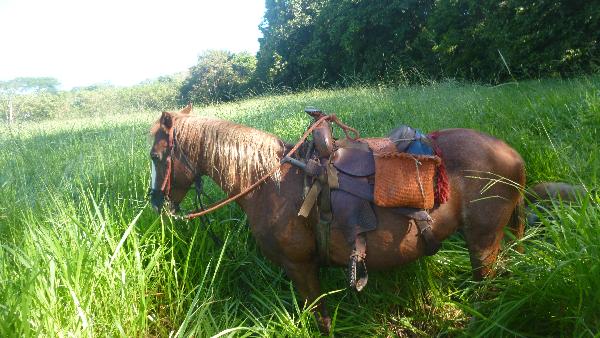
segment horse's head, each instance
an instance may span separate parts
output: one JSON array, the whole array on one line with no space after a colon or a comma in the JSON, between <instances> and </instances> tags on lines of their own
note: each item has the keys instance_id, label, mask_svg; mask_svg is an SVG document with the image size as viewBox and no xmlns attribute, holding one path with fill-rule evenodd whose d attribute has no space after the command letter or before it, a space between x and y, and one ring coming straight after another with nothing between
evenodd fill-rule
<instances>
[{"instance_id":1,"label":"horse's head","mask_svg":"<svg viewBox=\"0 0 600 338\"><path fill-rule=\"evenodd\" d=\"M160 212L164 204L165 198L170 202L170 208L171 212L178 211L180 203L185 196L189 188L194 181L196 174L184 154L179 151L176 139L176 123L178 119L191 113L192 107L190 104L178 112L163 112L161 116L153 126L151 130L154 140L150 153L152 164L150 194L151 204L156 211Z\"/></svg>"}]
</instances>

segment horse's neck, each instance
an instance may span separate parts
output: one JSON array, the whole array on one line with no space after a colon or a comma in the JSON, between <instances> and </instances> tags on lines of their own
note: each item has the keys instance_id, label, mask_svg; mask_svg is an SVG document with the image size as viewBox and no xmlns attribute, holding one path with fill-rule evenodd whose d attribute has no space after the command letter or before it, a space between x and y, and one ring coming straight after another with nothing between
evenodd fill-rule
<instances>
[{"instance_id":1,"label":"horse's neck","mask_svg":"<svg viewBox=\"0 0 600 338\"><path fill-rule=\"evenodd\" d=\"M214 159L212 162L204 161L205 165L202 171L204 173L212 179L223 191L229 195L234 195L239 193L247 188L259 180L267 173L256 170L251 170L245 181L238 179L232 180L231 177L228 177L226 167L228 162L226 158Z\"/></svg>"},{"instance_id":2,"label":"horse's neck","mask_svg":"<svg viewBox=\"0 0 600 338\"><path fill-rule=\"evenodd\" d=\"M226 194L231 195L241 192L244 188L239 180L233 181L235 182L230 182L229 178L224 173L226 172L224 163L227 163L222 159L203 159L201 167L201 172L210 177Z\"/></svg>"}]
</instances>

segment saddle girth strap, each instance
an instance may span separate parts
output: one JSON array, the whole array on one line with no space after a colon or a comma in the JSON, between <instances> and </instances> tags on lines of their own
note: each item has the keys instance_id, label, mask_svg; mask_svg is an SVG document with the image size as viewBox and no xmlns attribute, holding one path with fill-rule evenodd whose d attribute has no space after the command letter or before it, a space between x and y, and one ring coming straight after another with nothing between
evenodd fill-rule
<instances>
[{"instance_id":1,"label":"saddle girth strap","mask_svg":"<svg viewBox=\"0 0 600 338\"><path fill-rule=\"evenodd\" d=\"M431 256L438 252L441 246L440 241L436 239L432 230L432 226L433 220L429 214L424 210L421 210L408 213L407 216L411 218L411 222L416 223L419 233L422 237L424 241L425 245L425 255Z\"/></svg>"}]
</instances>

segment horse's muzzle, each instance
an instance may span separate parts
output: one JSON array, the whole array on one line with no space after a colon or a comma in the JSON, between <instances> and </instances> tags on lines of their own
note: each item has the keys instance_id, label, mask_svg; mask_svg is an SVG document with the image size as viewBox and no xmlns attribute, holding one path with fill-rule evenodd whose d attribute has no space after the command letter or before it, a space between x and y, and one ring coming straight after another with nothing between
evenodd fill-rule
<instances>
[{"instance_id":1,"label":"horse's muzzle","mask_svg":"<svg viewBox=\"0 0 600 338\"><path fill-rule=\"evenodd\" d=\"M163 192L159 190L150 189L148 193L150 197L150 201L153 208L155 212L159 213L162 211L165 201L165 196ZM176 213L180 211L179 204L169 200L168 205L170 213Z\"/></svg>"},{"instance_id":2,"label":"horse's muzzle","mask_svg":"<svg viewBox=\"0 0 600 338\"><path fill-rule=\"evenodd\" d=\"M158 213L160 213L164 204L165 198L164 194L161 190L150 189L149 193L150 199L151 204L154 210Z\"/></svg>"}]
</instances>

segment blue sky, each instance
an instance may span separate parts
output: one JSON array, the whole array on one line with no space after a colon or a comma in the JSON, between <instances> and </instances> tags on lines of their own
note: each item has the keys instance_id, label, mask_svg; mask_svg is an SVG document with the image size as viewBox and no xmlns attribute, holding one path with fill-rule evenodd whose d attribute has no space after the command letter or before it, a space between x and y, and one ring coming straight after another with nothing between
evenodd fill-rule
<instances>
[{"instance_id":1,"label":"blue sky","mask_svg":"<svg viewBox=\"0 0 600 338\"><path fill-rule=\"evenodd\" d=\"M63 89L99 83L109 83L122 86L135 84L144 80L183 71L195 64L198 56L202 51L213 49L223 49L236 52L243 51L254 53L258 50L259 26L264 12L264 0L167 0L161 1L145 0L0 0L0 80L7 80L17 77L55 77L60 81Z\"/></svg>"}]
</instances>

